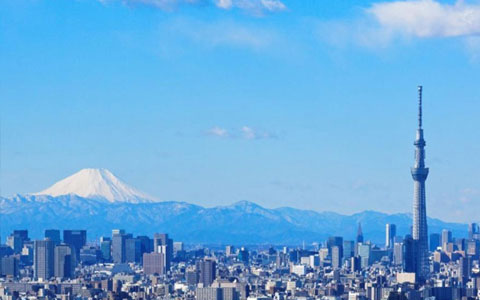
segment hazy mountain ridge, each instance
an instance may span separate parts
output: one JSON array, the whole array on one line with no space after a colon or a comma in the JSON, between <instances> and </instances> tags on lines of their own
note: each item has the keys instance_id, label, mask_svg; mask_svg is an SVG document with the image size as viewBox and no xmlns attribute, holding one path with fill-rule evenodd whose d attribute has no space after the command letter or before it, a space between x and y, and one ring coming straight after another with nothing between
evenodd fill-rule
<instances>
[{"instance_id":1,"label":"hazy mountain ridge","mask_svg":"<svg viewBox=\"0 0 480 300\"><path fill-rule=\"evenodd\" d=\"M340 235L347 239L354 239L358 223L361 222L365 238L383 244L386 223L396 223L398 233L402 235L408 232L411 224L411 216L407 214L388 214L372 211L366 211L350 215L344 215L331 212L318 212L287 207L268 209L251 202L243 201L227 206L208 208L183 202L152 202L144 203L110 202L86 198L71 194L56 197L41 195L17 195L11 198L0 198L1 236L5 237L14 229L27 228L33 237L42 237L44 229L51 228L70 229L87 229L89 239L97 238L101 235L109 235L113 228L123 228L135 234L146 234L151 235L155 232L168 232L175 239L189 243L232 244L297 244L324 241L329 235ZM429 232L439 232L445 228L452 230L456 236L466 235L467 226L463 224L448 223L435 219L429 219Z\"/></svg>"},{"instance_id":2,"label":"hazy mountain ridge","mask_svg":"<svg viewBox=\"0 0 480 300\"><path fill-rule=\"evenodd\" d=\"M41 238L45 229L88 229L88 239L95 239L102 235L110 235L112 229L124 229L137 235L152 235L156 232L168 232L174 239L190 243L227 244L298 244L324 241L328 236L338 235L348 239L355 239L358 223L361 222L365 238L380 243L384 242L385 223L396 223L398 233L402 235L410 231L411 218L410 214L396 214L390 215L373 211L366 211L348 216L332 212L320 212L285 207L269 209L249 201L240 201L230 205L208 208L184 202L156 202L141 192L121 181L106 169L84 169L56 183L42 192L28 195L16 195L10 198L0 198L0 225L1 236L5 237L14 229L28 229L33 237ZM429 219L429 232L439 232L445 228L451 229L456 236L466 235L467 226L462 224L446 223L439 220Z\"/></svg>"}]
</instances>

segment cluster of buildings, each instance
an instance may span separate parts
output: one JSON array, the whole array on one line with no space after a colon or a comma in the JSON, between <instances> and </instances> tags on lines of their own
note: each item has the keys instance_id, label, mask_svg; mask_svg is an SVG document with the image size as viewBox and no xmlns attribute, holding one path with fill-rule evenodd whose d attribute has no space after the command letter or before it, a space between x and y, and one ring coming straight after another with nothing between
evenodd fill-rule
<instances>
[{"instance_id":1,"label":"cluster of buildings","mask_svg":"<svg viewBox=\"0 0 480 300\"><path fill-rule=\"evenodd\" d=\"M428 272L426 277L420 277L417 272L416 244L412 235L397 236L395 224L386 224L385 244L378 245L364 239L360 223L355 240L346 240L338 236L332 236L322 243L300 248L253 246L248 248L231 246L212 248L193 246L185 247L182 242L175 242L166 234L155 234L151 236L134 236L122 230L113 230L111 236L87 244L87 234L85 230L64 230L62 237L59 230L46 230L44 240L30 240L27 230L15 230L7 238L6 244L0 246L0 299L189 299L212 300L301 299L368 299L372 300L393 299L480 299L480 233L478 224L469 225L469 237L453 237L449 230L430 234L428 256Z\"/></svg>"}]
</instances>

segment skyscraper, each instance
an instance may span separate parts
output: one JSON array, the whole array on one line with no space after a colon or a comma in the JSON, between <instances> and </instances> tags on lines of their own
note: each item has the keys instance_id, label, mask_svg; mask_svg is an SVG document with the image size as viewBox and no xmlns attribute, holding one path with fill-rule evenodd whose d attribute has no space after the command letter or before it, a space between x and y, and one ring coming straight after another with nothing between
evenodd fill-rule
<instances>
[{"instance_id":1,"label":"skyscraper","mask_svg":"<svg viewBox=\"0 0 480 300\"><path fill-rule=\"evenodd\" d=\"M329 237L327 241L327 247L330 255L332 256L332 249L335 245L336 246L339 248L339 253L340 264L343 257L343 238L339 236L331 236L333 237Z\"/></svg>"},{"instance_id":2,"label":"skyscraper","mask_svg":"<svg viewBox=\"0 0 480 300\"><path fill-rule=\"evenodd\" d=\"M13 233L13 235L16 235L22 238L23 242L25 241L29 241L30 240L28 236L28 230L14 230Z\"/></svg>"},{"instance_id":3,"label":"skyscraper","mask_svg":"<svg viewBox=\"0 0 480 300\"><path fill-rule=\"evenodd\" d=\"M75 261L79 260L80 256L80 251L82 247L86 245L86 230L64 230L63 233L63 242L71 246L73 250L75 255L74 260Z\"/></svg>"},{"instance_id":4,"label":"skyscraper","mask_svg":"<svg viewBox=\"0 0 480 300\"><path fill-rule=\"evenodd\" d=\"M414 182L413 218L413 239L415 240L417 249L416 253L416 264L415 271L417 278L421 280L425 278L429 271L428 242L427 216L426 213L426 201L425 182L429 173L429 169L425 167L425 152L424 148L426 144L423 136L422 121L422 86L418 86L418 127L414 144L416 149L415 152L415 163L413 168L411 168L411 172Z\"/></svg>"},{"instance_id":5,"label":"skyscraper","mask_svg":"<svg viewBox=\"0 0 480 300\"><path fill-rule=\"evenodd\" d=\"M75 267L73 257L74 253L73 252L72 247L66 244L60 244L55 247L54 254L54 273L55 277L60 278L71 278L74 274L74 269Z\"/></svg>"},{"instance_id":6,"label":"skyscraper","mask_svg":"<svg viewBox=\"0 0 480 300\"><path fill-rule=\"evenodd\" d=\"M359 223L358 226L357 234L356 238L356 242L359 243L363 243L364 239L362 230L361 223Z\"/></svg>"},{"instance_id":7,"label":"skyscraper","mask_svg":"<svg viewBox=\"0 0 480 300\"><path fill-rule=\"evenodd\" d=\"M387 249L393 248L394 243L394 239L396 235L396 225L394 224L386 224L386 243L385 245Z\"/></svg>"},{"instance_id":8,"label":"skyscraper","mask_svg":"<svg viewBox=\"0 0 480 300\"><path fill-rule=\"evenodd\" d=\"M469 225L469 239L473 239L478 238L478 234L480 233L479 227L477 223L472 223L470 224Z\"/></svg>"},{"instance_id":9,"label":"skyscraper","mask_svg":"<svg viewBox=\"0 0 480 300\"><path fill-rule=\"evenodd\" d=\"M417 245L417 240L414 240L411 235L406 235L404 241L404 249L403 258L404 262L403 267L404 272L412 273L416 272L417 258L417 252L418 248Z\"/></svg>"},{"instance_id":10,"label":"skyscraper","mask_svg":"<svg viewBox=\"0 0 480 300\"><path fill-rule=\"evenodd\" d=\"M44 237L49 239L53 241L55 245L56 245L60 244L61 241L60 236L60 230L56 229L46 229L44 233Z\"/></svg>"},{"instance_id":11,"label":"skyscraper","mask_svg":"<svg viewBox=\"0 0 480 300\"><path fill-rule=\"evenodd\" d=\"M452 236L452 232L446 229L445 229L443 230L442 231L442 240L441 238L442 246L441 244L443 251L446 251L448 244L452 242L453 241Z\"/></svg>"},{"instance_id":12,"label":"skyscraper","mask_svg":"<svg viewBox=\"0 0 480 300\"><path fill-rule=\"evenodd\" d=\"M143 263L144 273L147 275L155 275L153 274L161 275L166 273L165 262L165 257L166 256L161 253L151 252L153 253L144 253L143 256Z\"/></svg>"},{"instance_id":13,"label":"skyscraper","mask_svg":"<svg viewBox=\"0 0 480 300\"><path fill-rule=\"evenodd\" d=\"M432 252L436 250L440 245L440 243L441 239L440 234L436 233L432 233L431 235L430 233L430 239L429 248Z\"/></svg>"},{"instance_id":14,"label":"skyscraper","mask_svg":"<svg viewBox=\"0 0 480 300\"><path fill-rule=\"evenodd\" d=\"M360 258L360 262L361 268L365 268L369 266L370 262L371 250L371 244L367 243L366 244L362 243L358 243L360 244L357 244L358 250L358 255Z\"/></svg>"},{"instance_id":15,"label":"skyscraper","mask_svg":"<svg viewBox=\"0 0 480 300\"><path fill-rule=\"evenodd\" d=\"M199 275L199 282L204 284L203 285L206 287L210 286L213 281L215 280L216 276L216 262L212 259L203 259L205 260L197 261L196 264L196 268Z\"/></svg>"},{"instance_id":16,"label":"skyscraper","mask_svg":"<svg viewBox=\"0 0 480 300\"><path fill-rule=\"evenodd\" d=\"M102 253L102 257L104 261L108 261L107 262L111 260L111 254L112 244L112 240L108 237L101 237L100 240L100 248Z\"/></svg>"},{"instance_id":17,"label":"skyscraper","mask_svg":"<svg viewBox=\"0 0 480 300\"><path fill-rule=\"evenodd\" d=\"M35 278L41 278L47 280L54 276L54 242L48 239L44 240L34 241L34 274Z\"/></svg>"},{"instance_id":18,"label":"skyscraper","mask_svg":"<svg viewBox=\"0 0 480 300\"><path fill-rule=\"evenodd\" d=\"M140 262L141 258L141 242L139 239L133 238L129 238L125 239L125 262Z\"/></svg>"},{"instance_id":19,"label":"skyscraper","mask_svg":"<svg viewBox=\"0 0 480 300\"><path fill-rule=\"evenodd\" d=\"M19 273L19 265L18 258L14 256L8 256L6 257L2 257L0 261L0 271L1 269L0 275L4 276L8 276L17 277Z\"/></svg>"},{"instance_id":20,"label":"skyscraper","mask_svg":"<svg viewBox=\"0 0 480 300\"><path fill-rule=\"evenodd\" d=\"M171 262L173 258L173 240L168 237L168 234L155 233L154 236L154 252L160 252L160 247L163 246L167 246L161 251L166 251L165 253L166 257L165 266L168 271L170 268Z\"/></svg>"},{"instance_id":21,"label":"skyscraper","mask_svg":"<svg viewBox=\"0 0 480 300\"><path fill-rule=\"evenodd\" d=\"M124 230L113 230L112 233L112 241L111 245L112 251L112 259L114 263L124 263L126 259L125 250L125 241L127 237Z\"/></svg>"},{"instance_id":22,"label":"skyscraper","mask_svg":"<svg viewBox=\"0 0 480 300\"><path fill-rule=\"evenodd\" d=\"M332 267L335 269L337 269L341 267L342 265L342 250L340 246L333 246L331 249L332 263Z\"/></svg>"}]
</instances>

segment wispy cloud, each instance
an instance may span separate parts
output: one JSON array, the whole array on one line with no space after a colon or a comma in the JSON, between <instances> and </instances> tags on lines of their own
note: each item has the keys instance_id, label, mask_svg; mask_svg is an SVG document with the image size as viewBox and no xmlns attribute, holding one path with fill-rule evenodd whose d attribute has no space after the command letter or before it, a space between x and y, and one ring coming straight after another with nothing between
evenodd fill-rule
<instances>
[{"instance_id":1,"label":"wispy cloud","mask_svg":"<svg viewBox=\"0 0 480 300\"><path fill-rule=\"evenodd\" d=\"M169 33L175 33L176 37L186 38L190 41L206 47L215 48L225 46L231 46L250 49L258 51L268 48L274 44L279 43L280 38L276 32L268 28L264 28L246 23L240 23L228 20L219 20L208 22L186 18L179 18L165 25L163 29Z\"/></svg>"},{"instance_id":2,"label":"wispy cloud","mask_svg":"<svg viewBox=\"0 0 480 300\"><path fill-rule=\"evenodd\" d=\"M118 1L130 5L135 5L139 4L151 6L162 10L169 11L173 10L182 5L198 6L202 6L206 7L211 6L225 10L238 9L243 10L256 15L262 15L265 13L282 11L287 9L286 5L279 0L99 0L100 2L105 3Z\"/></svg>"},{"instance_id":3,"label":"wispy cloud","mask_svg":"<svg viewBox=\"0 0 480 300\"><path fill-rule=\"evenodd\" d=\"M248 126L243 126L241 129L242 137L245 139L251 140L258 139L272 139L277 138L277 135L270 132L262 131L254 129Z\"/></svg>"},{"instance_id":4,"label":"wispy cloud","mask_svg":"<svg viewBox=\"0 0 480 300\"><path fill-rule=\"evenodd\" d=\"M224 138L228 137L229 135L228 130L220 127L215 126L207 131L207 134L213 136Z\"/></svg>"},{"instance_id":5,"label":"wispy cloud","mask_svg":"<svg viewBox=\"0 0 480 300\"><path fill-rule=\"evenodd\" d=\"M251 140L270 139L274 139L278 138L278 135L273 133L261 130L255 129L251 127L247 126L242 126L241 128L237 129L228 130L219 126L215 126L206 131L207 135L222 138L227 138L240 139Z\"/></svg>"}]
</instances>

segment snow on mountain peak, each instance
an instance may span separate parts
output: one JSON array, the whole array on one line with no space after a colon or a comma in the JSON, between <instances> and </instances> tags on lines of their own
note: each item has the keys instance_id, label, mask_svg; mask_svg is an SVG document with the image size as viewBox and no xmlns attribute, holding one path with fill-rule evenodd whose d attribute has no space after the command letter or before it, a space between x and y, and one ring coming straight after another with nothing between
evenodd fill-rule
<instances>
[{"instance_id":1,"label":"snow on mountain peak","mask_svg":"<svg viewBox=\"0 0 480 300\"><path fill-rule=\"evenodd\" d=\"M35 195L49 195L54 197L63 195L74 194L86 198L104 199L110 202L122 202L135 203L154 202L155 200L151 197L129 186L116 177L109 171L105 169L83 169L76 173L56 183L45 190L34 194Z\"/></svg>"}]
</instances>

